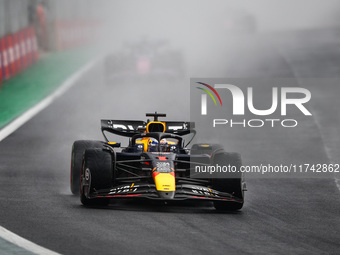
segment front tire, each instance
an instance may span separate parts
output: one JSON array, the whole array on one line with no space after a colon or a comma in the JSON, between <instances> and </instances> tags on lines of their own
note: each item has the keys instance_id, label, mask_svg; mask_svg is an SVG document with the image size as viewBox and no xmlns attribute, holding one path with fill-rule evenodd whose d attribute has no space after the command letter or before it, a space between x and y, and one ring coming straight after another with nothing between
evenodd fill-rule
<instances>
[{"instance_id":1,"label":"front tire","mask_svg":"<svg viewBox=\"0 0 340 255\"><path fill-rule=\"evenodd\" d=\"M242 163L240 154L236 153L227 153L225 152L214 155L213 163L221 166L225 166L229 165L236 167L237 172L230 174L229 178L217 178L212 180L213 184L212 183L212 188L218 191L228 193L242 200L242 203L238 202L222 201L214 201L214 206L216 210L225 211L234 211L239 210L243 207L244 195L244 182L243 173L240 172L240 170Z\"/></svg>"},{"instance_id":2,"label":"front tire","mask_svg":"<svg viewBox=\"0 0 340 255\"><path fill-rule=\"evenodd\" d=\"M83 140L78 140L73 143L72 150L71 159L70 180L70 188L72 193L76 195L79 194L80 186L80 177L82 166L83 155L85 150L87 149L94 148L92 149L99 148L103 148L103 142L99 141Z\"/></svg>"},{"instance_id":3,"label":"front tire","mask_svg":"<svg viewBox=\"0 0 340 255\"><path fill-rule=\"evenodd\" d=\"M109 204L109 199L105 198L95 198L91 199L90 197L92 193L102 189L109 189L112 187L113 179L113 165L112 156L110 152L99 149L90 149L85 151L84 155L82 171L81 178L81 190L80 199L82 204L86 206L103 206Z\"/></svg>"}]
</instances>

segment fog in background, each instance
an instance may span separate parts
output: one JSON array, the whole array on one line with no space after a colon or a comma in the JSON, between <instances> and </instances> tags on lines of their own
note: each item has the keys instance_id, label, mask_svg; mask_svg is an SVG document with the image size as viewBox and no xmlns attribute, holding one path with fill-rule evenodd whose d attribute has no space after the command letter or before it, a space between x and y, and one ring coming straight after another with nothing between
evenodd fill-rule
<instances>
[{"instance_id":1,"label":"fog in background","mask_svg":"<svg viewBox=\"0 0 340 255\"><path fill-rule=\"evenodd\" d=\"M225 23L230 19L242 22L236 17L248 15L253 17L257 32L296 30L334 27L339 26L340 2L336 0L316 1L318 0L290 0L286 1L276 0L258 0L230 1L222 0L202 1L204 0L168 1L148 0L144 1L128 0L126 1L109 1L105 3L104 17L107 25L106 32L113 39L113 43L121 41L135 39L143 36L147 36L151 38L166 38L178 44L198 44L202 41L211 40L217 40L230 32L234 28L227 28Z\"/></svg>"},{"instance_id":2,"label":"fog in background","mask_svg":"<svg viewBox=\"0 0 340 255\"><path fill-rule=\"evenodd\" d=\"M340 2L336 0L319 1L315 0L289 0L285 1L279 0L248 0L240 1L218 0L207 1L203 0L169 1L148 0L140 1L135 0L119 1L108 1L102 0L97 2L100 6L100 17L104 25L103 33L104 37L99 40L106 51L115 52L122 50L127 43L136 42L143 40L166 40L169 48L182 50L186 60L188 77L204 76L209 77L221 77L225 75L217 71L200 70L204 61L212 68L220 68L219 60L231 51L242 48L243 43L257 38L263 35L274 38L278 36L284 38L286 32L334 28L340 25Z\"/></svg>"}]
</instances>

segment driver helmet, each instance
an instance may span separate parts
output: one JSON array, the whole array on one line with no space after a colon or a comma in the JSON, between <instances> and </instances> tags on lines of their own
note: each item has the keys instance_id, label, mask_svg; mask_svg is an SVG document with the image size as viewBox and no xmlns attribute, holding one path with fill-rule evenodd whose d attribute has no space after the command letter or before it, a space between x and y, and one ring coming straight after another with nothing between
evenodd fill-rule
<instances>
[{"instance_id":1,"label":"driver helmet","mask_svg":"<svg viewBox=\"0 0 340 255\"><path fill-rule=\"evenodd\" d=\"M168 143L166 139L165 138L160 141L160 145L159 148L160 146L160 151L163 152L167 152L168 150Z\"/></svg>"},{"instance_id":2,"label":"driver helmet","mask_svg":"<svg viewBox=\"0 0 340 255\"><path fill-rule=\"evenodd\" d=\"M158 142L157 140L153 138L149 138L148 145L148 151L151 152L156 152L158 147Z\"/></svg>"},{"instance_id":3,"label":"driver helmet","mask_svg":"<svg viewBox=\"0 0 340 255\"><path fill-rule=\"evenodd\" d=\"M150 152L167 152L168 150L168 143L166 139L162 139L159 144L158 141L156 139L152 138L149 139L148 150Z\"/></svg>"}]
</instances>

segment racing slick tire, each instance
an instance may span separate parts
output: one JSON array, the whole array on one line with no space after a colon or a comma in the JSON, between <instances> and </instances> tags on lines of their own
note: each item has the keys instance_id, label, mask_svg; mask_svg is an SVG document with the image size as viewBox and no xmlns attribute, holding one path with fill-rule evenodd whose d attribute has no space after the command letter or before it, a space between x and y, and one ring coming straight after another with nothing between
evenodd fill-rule
<instances>
[{"instance_id":1,"label":"racing slick tire","mask_svg":"<svg viewBox=\"0 0 340 255\"><path fill-rule=\"evenodd\" d=\"M190 153L192 155L201 155L203 154L214 155L220 152L224 152L224 149L222 145L218 144L200 143L198 144L193 144L191 148ZM214 181L210 178L205 180L210 182Z\"/></svg>"},{"instance_id":2,"label":"racing slick tire","mask_svg":"<svg viewBox=\"0 0 340 255\"><path fill-rule=\"evenodd\" d=\"M228 166L229 164L236 167L236 173L228 173L230 178L216 178L212 179L212 188L215 190L228 193L242 200L242 203L238 202L224 201L214 201L214 206L216 210L223 211L234 211L239 210L243 207L244 195L244 182L243 173L239 172L242 165L241 157L239 153L231 153L224 152L213 155L213 164L215 165L217 164L221 166Z\"/></svg>"},{"instance_id":3,"label":"racing slick tire","mask_svg":"<svg viewBox=\"0 0 340 255\"><path fill-rule=\"evenodd\" d=\"M78 140L73 143L72 150L71 158L70 179L70 184L71 192L76 195L78 195L80 190L80 177L82 166L83 155L85 150L87 149L94 148L102 148L103 146L103 142L99 141L83 140Z\"/></svg>"},{"instance_id":4,"label":"racing slick tire","mask_svg":"<svg viewBox=\"0 0 340 255\"><path fill-rule=\"evenodd\" d=\"M109 189L112 187L113 173L113 165L112 156L110 152L99 149L90 149L85 151L84 155L82 171L81 178L81 190L80 199L82 204L86 206L103 206L109 203L109 198L97 198L89 199L88 196L97 190L104 189Z\"/></svg>"}]
</instances>

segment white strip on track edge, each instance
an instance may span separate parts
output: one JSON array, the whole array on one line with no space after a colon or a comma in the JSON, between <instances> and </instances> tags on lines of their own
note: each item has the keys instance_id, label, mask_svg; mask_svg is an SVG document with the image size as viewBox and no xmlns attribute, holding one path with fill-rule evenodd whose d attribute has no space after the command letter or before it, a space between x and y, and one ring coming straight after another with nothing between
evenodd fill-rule
<instances>
[{"instance_id":1,"label":"white strip on track edge","mask_svg":"<svg viewBox=\"0 0 340 255\"><path fill-rule=\"evenodd\" d=\"M320 135L325 152L328 159L331 164L334 164L334 162L332 158L331 150L326 144L325 140L320 123L317 117L317 115L313 114L314 118L313 118ZM277 51L284 60L289 66L294 75L295 79L299 82L300 77L299 76L295 69L294 70L293 65L281 50L277 47ZM340 190L340 180L337 176L335 172L334 174L334 181L338 190L339 192Z\"/></svg>"},{"instance_id":2,"label":"white strip on track edge","mask_svg":"<svg viewBox=\"0 0 340 255\"><path fill-rule=\"evenodd\" d=\"M60 255L60 254L45 248L25 239L19 236L0 226L0 238L4 239L9 242L14 244L26 250L35 254L42 255Z\"/></svg>"},{"instance_id":3,"label":"white strip on track edge","mask_svg":"<svg viewBox=\"0 0 340 255\"><path fill-rule=\"evenodd\" d=\"M89 70L97 63L98 59L95 59L90 62L81 68L62 83L58 89L50 95L28 110L0 130L0 142L14 132L41 111L50 105L53 101L64 93L74 85L79 78L85 73ZM36 254L43 255L60 255L60 254L45 248L23 238L19 236L0 226L0 238L12 243L26 250Z\"/></svg>"}]
</instances>

